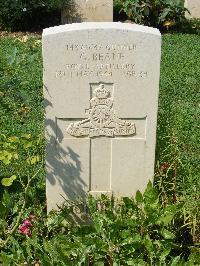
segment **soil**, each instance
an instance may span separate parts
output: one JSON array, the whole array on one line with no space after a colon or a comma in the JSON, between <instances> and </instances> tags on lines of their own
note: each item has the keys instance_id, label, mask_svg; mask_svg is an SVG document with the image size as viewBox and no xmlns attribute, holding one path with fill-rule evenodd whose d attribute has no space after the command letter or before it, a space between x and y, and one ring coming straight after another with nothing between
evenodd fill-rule
<instances>
[{"instance_id":1,"label":"soil","mask_svg":"<svg viewBox=\"0 0 200 266\"><path fill-rule=\"evenodd\" d=\"M27 36L32 37L36 37L40 38L42 34L41 30L39 33L39 31L37 32L14 32L0 31L0 37L17 37L15 38Z\"/></svg>"}]
</instances>

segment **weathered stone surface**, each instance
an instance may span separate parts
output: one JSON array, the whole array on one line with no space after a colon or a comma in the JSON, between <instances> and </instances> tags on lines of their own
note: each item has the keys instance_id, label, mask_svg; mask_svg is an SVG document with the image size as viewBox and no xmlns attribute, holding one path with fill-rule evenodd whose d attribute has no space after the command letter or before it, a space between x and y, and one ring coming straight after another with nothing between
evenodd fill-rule
<instances>
[{"instance_id":1,"label":"weathered stone surface","mask_svg":"<svg viewBox=\"0 0 200 266\"><path fill-rule=\"evenodd\" d=\"M113 20L113 0L75 0L73 6L71 10L64 9L61 14L61 23L64 24L78 22L112 22Z\"/></svg>"},{"instance_id":2,"label":"weathered stone surface","mask_svg":"<svg viewBox=\"0 0 200 266\"><path fill-rule=\"evenodd\" d=\"M133 196L138 189L143 191L149 179L153 179L156 136L156 130L159 84L161 38L159 31L155 29L131 24L113 23L81 23L45 29L43 35L44 83L44 90L46 117L45 123L47 143L46 156L47 180L47 193L48 211L63 203L64 198L69 199L85 196L86 191L96 196L102 193L113 194L117 196Z\"/></svg>"},{"instance_id":3,"label":"weathered stone surface","mask_svg":"<svg viewBox=\"0 0 200 266\"><path fill-rule=\"evenodd\" d=\"M185 3L185 7L190 11L190 15L187 11L186 13L186 17L189 18L200 18L200 0L186 0Z\"/></svg>"}]
</instances>

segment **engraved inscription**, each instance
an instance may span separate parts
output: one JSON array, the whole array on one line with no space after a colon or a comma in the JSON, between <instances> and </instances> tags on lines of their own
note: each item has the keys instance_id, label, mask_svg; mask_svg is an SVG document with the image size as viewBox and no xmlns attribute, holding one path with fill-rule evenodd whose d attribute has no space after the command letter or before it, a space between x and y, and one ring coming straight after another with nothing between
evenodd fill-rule
<instances>
[{"instance_id":1,"label":"engraved inscription","mask_svg":"<svg viewBox=\"0 0 200 266\"><path fill-rule=\"evenodd\" d=\"M136 50L137 47L136 44L105 44L107 45L99 44L67 44L66 47L67 51L90 51L92 50L99 51L103 49L110 51L132 51Z\"/></svg>"},{"instance_id":2,"label":"engraved inscription","mask_svg":"<svg viewBox=\"0 0 200 266\"><path fill-rule=\"evenodd\" d=\"M94 93L94 97L90 101L90 109L86 110L86 114L87 118L79 122L71 123L67 129L67 133L75 137L90 137L90 138L94 137L105 136L109 137L122 136L126 136L135 135L136 131L135 124L118 118L118 117L113 108L113 99L111 98L110 91L105 88L105 84L101 83Z\"/></svg>"},{"instance_id":3,"label":"engraved inscription","mask_svg":"<svg viewBox=\"0 0 200 266\"><path fill-rule=\"evenodd\" d=\"M124 58L125 56L121 53L94 53L92 56L93 61L101 61L110 60L108 61L115 60L120 60Z\"/></svg>"},{"instance_id":4,"label":"engraved inscription","mask_svg":"<svg viewBox=\"0 0 200 266\"><path fill-rule=\"evenodd\" d=\"M124 76L129 79L144 79L148 77L148 72L144 69L140 69L134 61L130 63L130 57L137 53L138 48L135 43L115 44L94 44L80 44L72 43L70 44L66 44L66 54L71 56L71 63L67 62L62 68L55 71L55 77L59 79L70 79L91 78L95 77L100 78L109 78L114 76L115 74ZM69 57L67 55L66 59Z\"/></svg>"}]
</instances>

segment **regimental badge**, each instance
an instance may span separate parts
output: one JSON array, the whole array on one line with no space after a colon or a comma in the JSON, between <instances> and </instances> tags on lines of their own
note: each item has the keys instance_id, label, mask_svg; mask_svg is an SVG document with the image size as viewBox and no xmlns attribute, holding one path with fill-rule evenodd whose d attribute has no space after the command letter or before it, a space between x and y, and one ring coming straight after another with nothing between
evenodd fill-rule
<instances>
[{"instance_id":1,"label":"regimental badge","mask_svg":"<svg viewBox=\"0 0 200 266\"><path fill-rule=\"evenodd\" d=\"M113 108L113 100L109 90L105 88L105 85L101 83L98 88L96 88L94 92L94 97L90 101L90 109L86 111L86 116L87 118L79 122L71 123L67 129L67 133L75 137L94 137L105 136L107 137L124 136L136 135L136 129L135 124L121 119L119 118Z\"/></svg>"}]
</instances>

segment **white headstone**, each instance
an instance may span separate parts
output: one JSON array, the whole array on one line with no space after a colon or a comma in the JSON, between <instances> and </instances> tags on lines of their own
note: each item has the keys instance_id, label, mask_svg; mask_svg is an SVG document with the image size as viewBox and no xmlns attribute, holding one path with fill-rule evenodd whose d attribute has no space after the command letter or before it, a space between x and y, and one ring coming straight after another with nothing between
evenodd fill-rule
<instances>
[{"instance_id":1,"label":"white headstone","mask_svg":"<svg viewBox=\"0 0 200 266\"><path fill-rule=\"evenodd\" d=\"M48 211L62 204L64 199L73 199L84 196L88 192L93 195L110 194L117 196L133 196L137 190L144 191L149 180L153 178L156 137L156 133L160 66L161 40L160 32L156 29L131 24L115 23L81 23L45 29L43 35L44 83L44 93L46 109L46 134L47 142L46 157L47 179L47 195Z\"/></svg>"},{"instance_id":2,"label":"white headstone","mask_svg":"<svg viewBox=\"0 0 200 266\"><path fill-rule=\"evenodd\" d=\"M193 18L200 18L200 0L185 0L185 7L190 11L190 15L187 11L186 13L186 17L190 19Z\"/></svg>"},{"instance_id":3,"label":"white headstone","mask_svg":"<svg viewBox=\"0 0 200 266\"><path fill-rule=\"evenodd\" d=\"M74 0L74 4L71 9L64 9L61 13L61 20L62 24L72 23L77 22L112 22L113 20L113 0Z\"/></svg>"}]
</instances>

